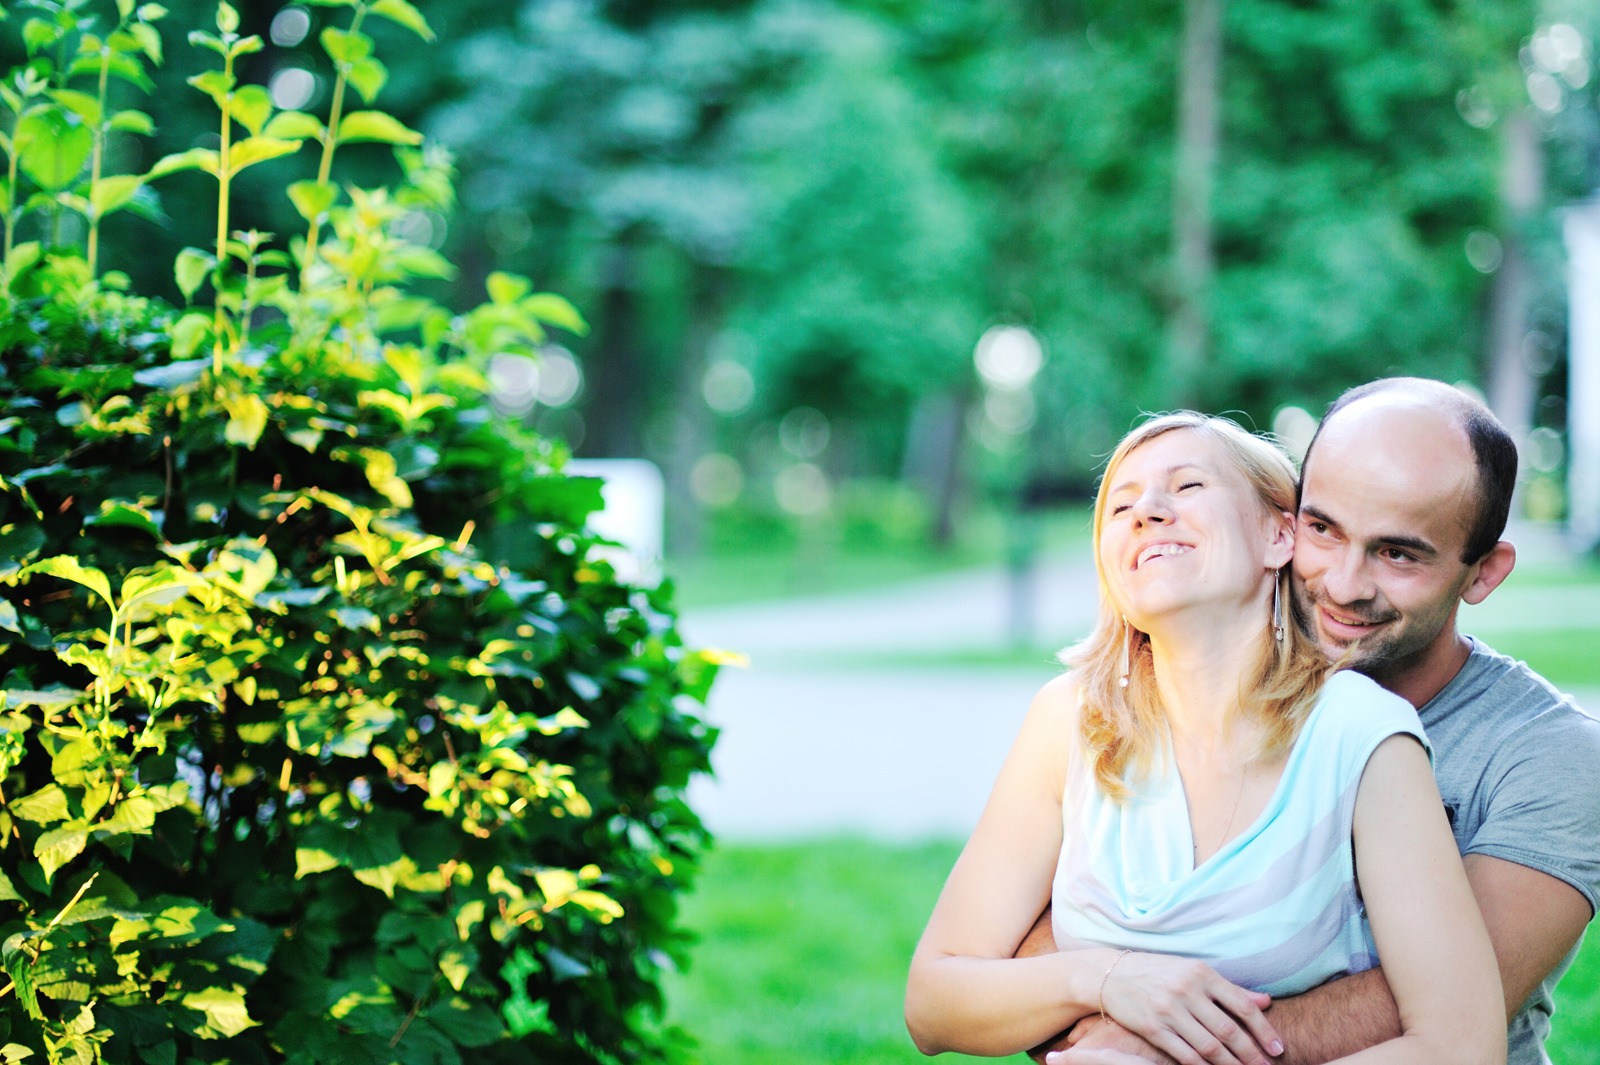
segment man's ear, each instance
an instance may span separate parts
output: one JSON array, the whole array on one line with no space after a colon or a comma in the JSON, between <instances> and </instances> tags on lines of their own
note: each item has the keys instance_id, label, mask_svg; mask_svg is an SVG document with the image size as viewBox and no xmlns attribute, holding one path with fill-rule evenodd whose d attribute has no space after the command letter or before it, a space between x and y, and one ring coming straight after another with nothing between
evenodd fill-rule
<instances>
[{"instance_id":1,"label":"man's ear","mask_svg":"<svg viewBox=\"0 0 1600 1065\"><path fill-rule=\"evenodd\" d=\"M1295 518L1289 511L1281 511L1275 514L1264 562L1268 569L1277 570L1288 564L1292 560L1295 537Z\"/></svg>"},{"instance_id":2,"label":"man's ear","mask_svg":"<svg viewBox=\"0 0 1600 1065\"><path fill-rule=\"evenodd\" d=\"M1463 601L1470 605L1478 605L1510 575L1515 565L1516 553L1514 544L1503 540L1497 543L1486 556L1476 564L1477 570L1471 581L1462 594Z\"/></svg>"}]
</instances>

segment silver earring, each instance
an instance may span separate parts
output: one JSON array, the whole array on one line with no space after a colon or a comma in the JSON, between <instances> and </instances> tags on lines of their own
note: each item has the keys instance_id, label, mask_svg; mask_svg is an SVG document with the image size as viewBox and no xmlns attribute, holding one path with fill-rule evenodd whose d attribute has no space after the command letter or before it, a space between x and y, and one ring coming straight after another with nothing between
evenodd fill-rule
<instances>
[{"instance_id":1,"label":"silver earring","mask_svg":"<svg viewBox=\"0 0 1600 1065\"><path fill-rule=\"evenodd\" d=\"M1123 617L1124 633L1124 643L1122 654L1121 672L1119 679L1119 687L1125 689L1129 686L1131 655L1132 629L1125 617Z\"/></svg>"},{"instance_id":2,"label":"silver earring","mask_svg":"<svg viewBox=\"0 0 1600 1065\"><path fill-rule=\"evenodd\" d=\"M1282 570L1275 574L1272 618L1274 639L1281 644L1285 637L1285 630L1283 622L1281 589L1282 585Z\"/></svg>"}]
</instances>

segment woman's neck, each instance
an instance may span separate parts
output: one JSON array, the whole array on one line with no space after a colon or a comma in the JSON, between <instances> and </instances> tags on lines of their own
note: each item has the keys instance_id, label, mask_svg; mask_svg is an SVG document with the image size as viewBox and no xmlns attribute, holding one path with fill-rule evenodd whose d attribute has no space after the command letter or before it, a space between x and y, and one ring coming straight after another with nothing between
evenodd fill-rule
<instances>
[{"instance_id":1,"label":"woman's neck","mask_svg":"<svg viewBox=\"0 0 1600 1065\"><path fill-rule=\"evenodd\" d=\"M1248 671L1254 667L1262 640L1269 638L1257 611L1246 611L1231 619L1219 618L1214 610L1207 617L1187 626L1174 624L1151 634L1151 647L1155 681L1174 742L1197 751L1221 750L1234 747L1230 733Z\"/></svg>"}]
</instances>

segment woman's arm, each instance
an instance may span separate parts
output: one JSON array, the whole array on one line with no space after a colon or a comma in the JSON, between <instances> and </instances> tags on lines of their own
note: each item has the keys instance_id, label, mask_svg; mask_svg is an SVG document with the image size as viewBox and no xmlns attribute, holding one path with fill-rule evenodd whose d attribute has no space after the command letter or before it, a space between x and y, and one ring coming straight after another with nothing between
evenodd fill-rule
<instances>
[{"instance_id":1,"label":"woman's arm","mask_svg":"<svg viewBox=\"0 0 1600 1065\"><path fill-rule=\"evenodd\" d=\"M1402 1036L1338 1061L1356 1065L1429 1065L1444 1061L1462 1065L1504 1063L1506 1054L1505 1009L1495 955L1453 839L1426 754L1413 738L1396 734L1380 744L1368 762L1359 787L1354 822L1354 841L1357 876L1386 978L1399 1012Z\"/></svg>"},{"instance_id":2,"label":"woman's arm","mask_svg":"<svg viewBox=\"0 0 1600 1065\"><path fill-rule=\"evenodd\" d=\"M981 818L947 880L912 959L906 995L906 1021L914 1042L925 1054L954 1050L980 1054L1012 1054L1041 1040L1097 1006L1098 985L1081 959L1057 953L1016 962L1010 957L1049 898L1062 832L1061 797L1076 711L1077 685L1068 675L1051 682L1036 697L997 778ZM1107 965L1116 953L1106 950Z\"/></svg>"},{"instance_id":3,"label":"woman's arm","mask_svg":"<svg viewBox=\"0 0 1600 1065\"><path fill-rule=\"evenodd\" d=\"M1278 1038L1261 1013L1266 997L1250 995L1195 961L1151 955L1096 948L1017 958L1012 956L1047 902L1062 840L1062 793L1076 721L1077 689L1069 675L1051 683L1036 698L998 778L978 825L948 878L912 960L906 996L906 1021L915 1044L926 1054L955 1050L973 1054L1004 1055L1026 1050L1100 1008L1103 990L1106 1008L1142 1030L1186 1065L1254 1063L1263 1059L1241 1024L1253 1030L1264 1045ZM1106 979L1115 961L1115 977Z\"/></svg>"}]
</instances>

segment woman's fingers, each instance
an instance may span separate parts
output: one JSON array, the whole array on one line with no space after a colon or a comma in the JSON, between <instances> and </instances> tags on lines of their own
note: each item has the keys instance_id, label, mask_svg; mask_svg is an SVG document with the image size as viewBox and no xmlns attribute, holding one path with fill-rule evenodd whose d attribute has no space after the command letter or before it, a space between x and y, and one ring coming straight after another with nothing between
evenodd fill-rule
<instances>
[{"instance_id":1,"label":"woman's fingers","mask_svg":"<svg viewBox=\"0 0 1600 1065\"><path fill-rule=\"evenodd\" d=\"M1230 1015L1230 1021L1236 1021L1246 1029L1255 1046L1268 1055L1275 1056L1283 1052L1283 1041L1262 1010L1271 1003L1270 996L1240 988L1236 985L1219 978L1214 997L1217 1004Z\"/></svg>"},{"instance_id":2,"label":"woman's fingers","mask_svg":"<svg viewBox=\"0 0 1600 1065\"><path fill-rule=\"evenodd\" d=\"M1110 1014L1182 1065L1270 1065L1270 1057L1282 1052L1281 1038L1261 1011L1271 1002L1270 996L1244 989L1222 978L1203 962L1136 954L1110 982L1104 994Z\"/></svg>"}]
</instances>

